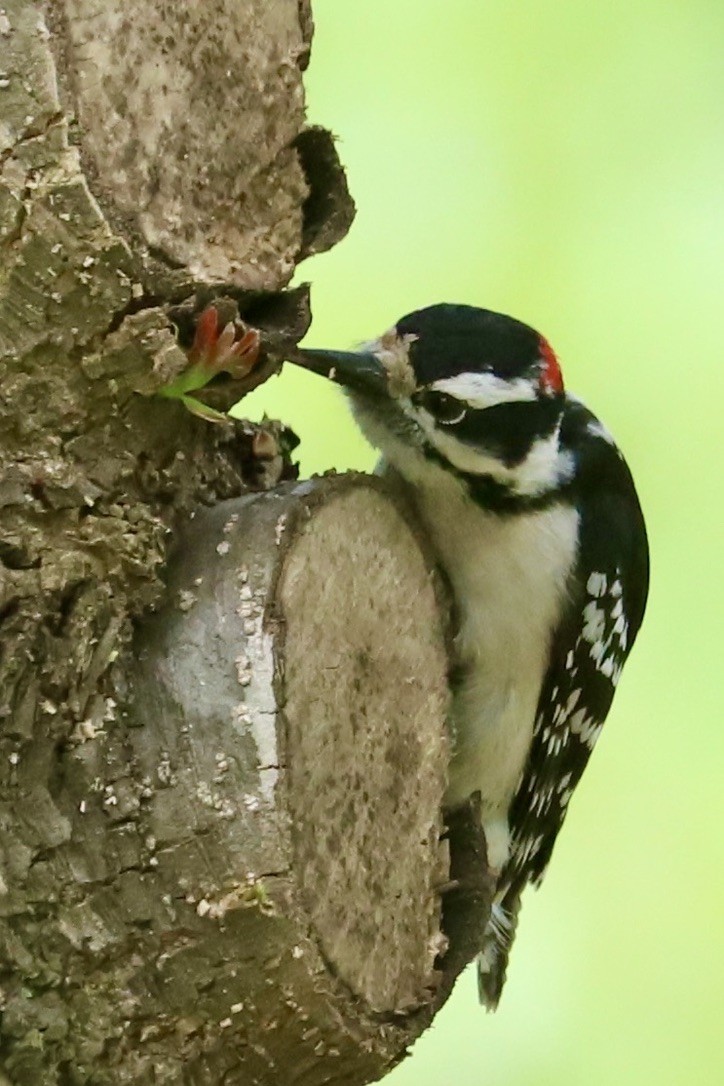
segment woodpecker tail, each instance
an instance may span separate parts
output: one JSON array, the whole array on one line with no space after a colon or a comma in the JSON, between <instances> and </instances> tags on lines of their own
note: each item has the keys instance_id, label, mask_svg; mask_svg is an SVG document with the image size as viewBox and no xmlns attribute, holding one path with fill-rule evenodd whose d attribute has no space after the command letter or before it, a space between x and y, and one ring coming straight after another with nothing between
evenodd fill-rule
<instances>
[{"instance_id":1,"label":"woodpecker tail","mask_svg":"<svg viewBox=\"0 0 724 1086\"><path fill-rule=\"evenodd\" d=\"M478 993L480 1002L489 1011L493 1011L497 1008L505 980L510 949L515 935L520 907L520 889L516 887L508 887L497 895L483 939L483 947L477 958Z\"/></svg>"}]
</instances>

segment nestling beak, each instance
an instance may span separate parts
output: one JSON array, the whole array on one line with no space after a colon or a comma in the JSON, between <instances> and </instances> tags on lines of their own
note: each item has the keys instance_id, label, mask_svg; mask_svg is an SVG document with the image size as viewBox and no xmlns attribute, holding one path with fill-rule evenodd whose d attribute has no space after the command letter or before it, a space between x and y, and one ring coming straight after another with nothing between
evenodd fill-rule
<instances>
[{"instance_id":1,"label":"nestling beak","mask_svg":"<svg viewBox=\"0 0 724 1086\"><path fill-rule=\"evenodd\" d=\"M388 372L377 356L369 352L349 352L330 350L313 350L301 348L294 352L288 360L293 363L336 382L351 390L373 396L389 396Z\"/></svg>"}]
</instances>

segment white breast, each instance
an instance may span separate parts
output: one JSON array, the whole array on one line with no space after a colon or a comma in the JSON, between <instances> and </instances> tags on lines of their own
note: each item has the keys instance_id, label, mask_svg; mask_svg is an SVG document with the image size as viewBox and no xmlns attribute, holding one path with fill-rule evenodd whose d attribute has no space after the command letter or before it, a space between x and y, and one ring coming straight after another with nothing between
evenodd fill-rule
<instances>
[{"instance_id":1,"label":"white breast","mask_svg":"<svg viewBox=\"0 0 724 1086\"><path fill-rule=\"evenodd\" d=\"M527 757L541 687L548 663L551 637L557 625L576 548L577 516L573 510L559 506L539 512L503 518L481 511L465 498L451 504L441 518L443 502L428 494L419 505L452 582L459 610L459 627L455 642L457 661L464 674L453 705L454 755L451 767L447 801L454 806L479 788L484 811L504 813L508 809Z\"/></svg>"},{"instance_id":2,"label":"white breast","mask_svg":"<svg viewBox=\"0 0 724 1086\"><path fill-rule=\"evenodd\" d=\"M502 516L483 510L472 501L455 477L386 433L381 444L387 457L410 484L420 514L453 587L459 614L459 627L455 642L456 662L463 674L452 708L453 753L446 799L449 806L458 805L474 792L480 790L490 866L500 869L508 854L507 813L528 755L540 690L548 662L551 637L559 619L569 575L577 551L578 515L571 507L559 505L535 512Z\"/></svg>"}]
</instances>

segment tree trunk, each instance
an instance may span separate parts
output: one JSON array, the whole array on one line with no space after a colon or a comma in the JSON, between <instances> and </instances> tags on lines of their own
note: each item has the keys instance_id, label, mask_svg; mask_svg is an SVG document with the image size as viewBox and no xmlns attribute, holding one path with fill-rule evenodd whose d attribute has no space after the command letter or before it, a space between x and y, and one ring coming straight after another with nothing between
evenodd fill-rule
<instances>
[{"instance_id":1,"label":"tree trunk","mask_svg":"<svg viewBox=\"0 0 724 1086\"><path fill-rule=\"evenodd\" d=\"M333 245L347 230L353 211L329 134L304 127L301 75L310 47L311 17L305 0L207 0L179 5L157 0L6 1L0 15L0 1055L6 1081L17 1085L363 1083L381 1075L429 1021L475 946L488 902L478 835L452 834L454 890L439 812L445 777L446 631L444 592L402 496L378 481L355 476L294 483L285 431L272 424L263 440L248 422L214 427L157 393L188 366L182 344L206 300L260 328L267 353L260 380L308 326L307 292L284 290L299 259ZM223 409L238 398L240 387L231 381L212 388L207 399Z\"/></svg>"}]
</instances>

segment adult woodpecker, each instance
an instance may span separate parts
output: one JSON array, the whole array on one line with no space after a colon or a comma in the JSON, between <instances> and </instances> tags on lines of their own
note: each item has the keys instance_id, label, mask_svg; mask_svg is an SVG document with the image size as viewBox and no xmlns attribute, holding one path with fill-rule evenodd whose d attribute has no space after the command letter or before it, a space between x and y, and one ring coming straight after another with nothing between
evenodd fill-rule
<instances>
[{"instance_id":1,"label":"adult woodpecker","mask_svg":"<svg viewBox=\"0 0 724 1086\"><path fill-rule=\"evenodd\" d=\"M451 585L457 612L451 716L452 751L446 805L453 809L479 791L489 865L497 878L495 901L478 962L480 998L491 1010L499 1001L524 886L541 881L572 795L606 718L621 671L642 622L648 589L648 548L644 521L630 471L608 431L580 401L565 391L558 360L545 338L516 319L475 307L443 304L416 311L357 352L301 350L293 361L344 385L362 432L405 483Z\"/></svg>"}]
</instances>

